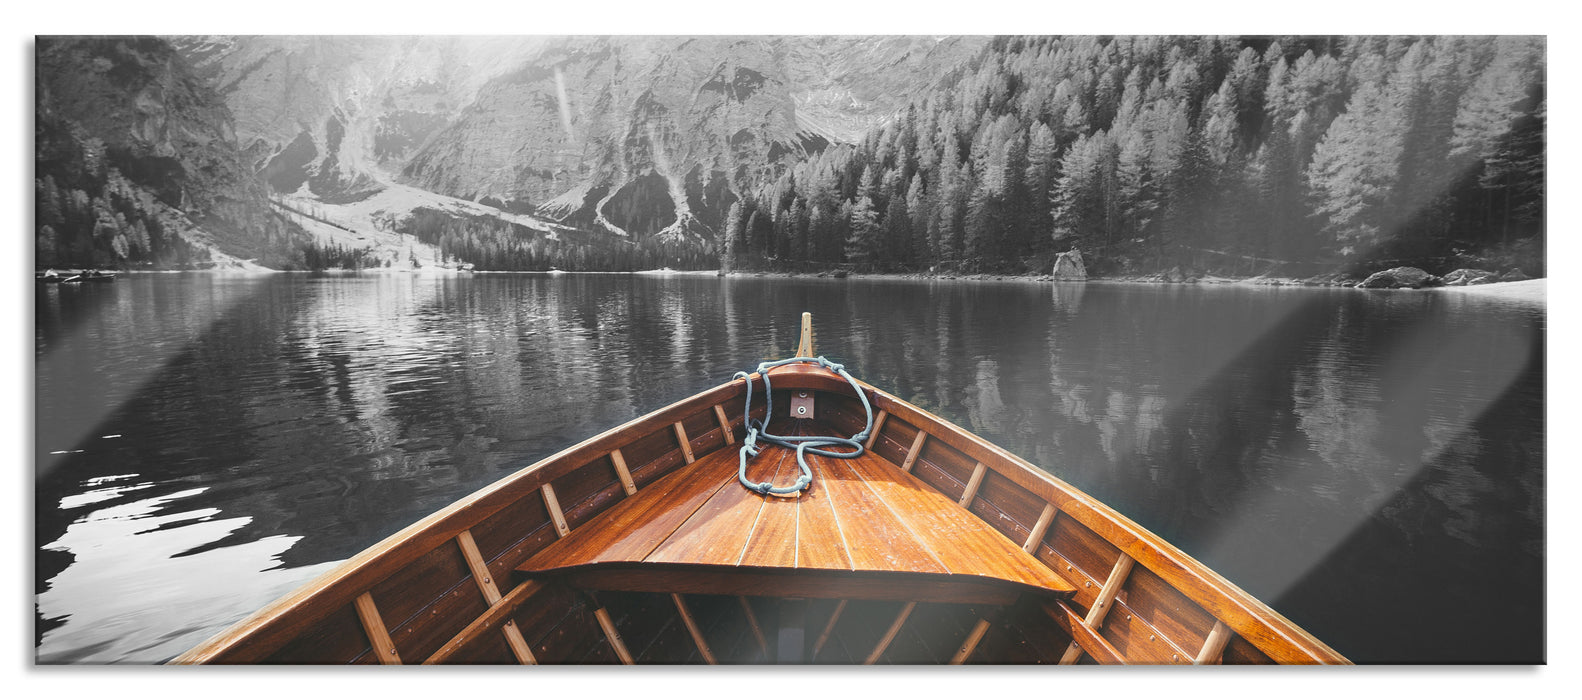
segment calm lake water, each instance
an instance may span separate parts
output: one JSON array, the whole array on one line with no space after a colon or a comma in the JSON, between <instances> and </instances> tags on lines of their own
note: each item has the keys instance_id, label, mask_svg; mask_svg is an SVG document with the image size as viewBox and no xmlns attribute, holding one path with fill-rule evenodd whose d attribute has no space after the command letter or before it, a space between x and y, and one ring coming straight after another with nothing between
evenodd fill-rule
<instances>
[{"instance_id":1,"label":"calm lake water","mask_svg":"<svg viewBox=\"0 0 1582 700\"><path fill-rule=\"evenodd\" d=\"M1219 286L567 275L275 275L131 275L108 285L38 288L36 307L36 658L39 663L159 662L169 659L342 560L469 492L597 432L729 379L732 372L792 353L800 311L813 312L819 352L848 365L853 374L968 428L1098 497L1188 552L1358 662L1537 662L1544 659L1545 447L1543 309L1443 293Z\"/></svg>"}]
</instances>

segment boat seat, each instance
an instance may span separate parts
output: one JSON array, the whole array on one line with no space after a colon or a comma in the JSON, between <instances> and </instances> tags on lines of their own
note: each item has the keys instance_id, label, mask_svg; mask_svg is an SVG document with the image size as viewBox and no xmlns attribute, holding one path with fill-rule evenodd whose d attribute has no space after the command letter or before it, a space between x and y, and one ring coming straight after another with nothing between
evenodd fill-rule
<instances>
[{"instance_id":1,"label":"boat seat","mask_svg":"<svg viewBox=\"0 0 1582 700\"><path fill-rule=\"evenodd\" d=\"M639 490L531 557L516 570L524 577L557 580L582 589L840 599L897 600L1005 605L1026 594L1050 598L1069 598L1074 591L1070 584L958 503L871 452L851 460L808 456L814 482L796 498L764 497L738 483L738 452L734 447L715 451ZM798 471L793 450L769 445L749 464L748 479L784 485L793 482ZM834 434L818 422L788 420L795 434Z\"/></svg>"}]
</instances>

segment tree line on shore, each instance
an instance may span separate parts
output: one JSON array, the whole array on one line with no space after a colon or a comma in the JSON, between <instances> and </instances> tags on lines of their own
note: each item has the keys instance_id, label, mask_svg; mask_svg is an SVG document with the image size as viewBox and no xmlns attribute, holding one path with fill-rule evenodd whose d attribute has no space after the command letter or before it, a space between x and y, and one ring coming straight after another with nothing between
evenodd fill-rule
<instances>
[{"instance_id":1,"label":"tree line on shore","mask_svg":"<svg viewBox=\"0 0 1582 700\"><path fill-rule=\"evenodd\" d=\"M1149 37L999 38L978 58L856 144L832 146L757 182L741 183L715 252L732 268L797 269L843 266L865 270L1048 271L1056 252L1077 246L1099 273L1147 271L1185 265L1207 271L1303 273L1391 262L1438 266L1521 264L1542 275L1544 215L1545 42L1542 37Z\"/></svg>"},{"instance_id":2,"label":"tree line on shore","mask_svg":"<svg viewBox=\"0 0 1582 700\"><path fill-rule=\"evenodd\" d=\"M396 231L414 236L417 240L437 248L441 259L470 263L483 270L539 271L554 269L569 271L633 271L668 267L674 269L708 269L718 262L709 248L694 242L660 240L655 238L629 240L559 229L553 237L521 225L488 217L459 215L420 207L394 227Z\"/></svg>"}]
</instances>

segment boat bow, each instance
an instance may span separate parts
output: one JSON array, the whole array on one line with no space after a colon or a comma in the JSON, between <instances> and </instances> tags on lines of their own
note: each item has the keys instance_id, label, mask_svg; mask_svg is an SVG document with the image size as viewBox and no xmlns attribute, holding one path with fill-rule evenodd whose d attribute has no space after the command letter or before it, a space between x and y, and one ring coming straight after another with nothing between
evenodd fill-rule
<instances>
[{"instance_id":1,"label":"boat bow","mask_svg":"<svg viewBox=\"0 0 1582 700\"><path fill-rule=\"evenodd\" d=\"M924 602L1009 604L1025 593L1052 599L1070 598L1074 587L964 507L972 495L954 501L894 464L866 451L850 460L807 454L813 478L809 489L791 497L764 496L738 483L736 450L719 450L689 464L616 505L565 538L555 542L516 569L529 578L554 578L578 588L809 598L910 600ZM782 483L794 480L798 470L794 449L768 444L747 466L749 481ZM816 365L789 365L769 370L773 386L793 390L823 387L852 390L842 377ZM776 433L801 437L836 434L835 427L821 420L780 416L771 422Z\"/></svg>"}]
</instances>

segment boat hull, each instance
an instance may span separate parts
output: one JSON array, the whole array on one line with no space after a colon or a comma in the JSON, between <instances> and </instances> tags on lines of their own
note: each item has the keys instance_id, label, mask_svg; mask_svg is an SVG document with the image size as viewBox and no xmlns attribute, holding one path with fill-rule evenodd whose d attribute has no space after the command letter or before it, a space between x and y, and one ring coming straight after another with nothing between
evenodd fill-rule
<instances>
[{"instance_id":1,"label":"boat hull","mask_svg":"<svg viewBox=\"0 0 1582 700\"><path fill-rule=\"evenodd\" d=\"M393 535L174 660L178 663L487 663L713 662L710 644L732 626L766 641L765 627L795 630L805 647L787 654L765 641L734 661L960 663L1348 663L1343 656L1174 546L1049 473L937 416L867 384L858 383L877 413L871 453L961 505L1075 589L1067 600L1032 597L956 602L897 587L897 595L840 598L753 596L740 589L710 589L704 577L681 576L672 591L619 592L617 578L592 576L578 581L537 578L515 571L536 554L684 466L723 449L735 453L746 433L742 413L744 382L733 380L579 443L498 481ZM845 435L860 431L866 418L851 385L834 373L807 364L771 369L777 413L786 411L792 391L812 391L816 416ZM763 416L762 383L753 415ZM938 656L912 655L925 648L945 650Z\"/></svg>"}]
</instances>

